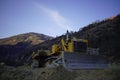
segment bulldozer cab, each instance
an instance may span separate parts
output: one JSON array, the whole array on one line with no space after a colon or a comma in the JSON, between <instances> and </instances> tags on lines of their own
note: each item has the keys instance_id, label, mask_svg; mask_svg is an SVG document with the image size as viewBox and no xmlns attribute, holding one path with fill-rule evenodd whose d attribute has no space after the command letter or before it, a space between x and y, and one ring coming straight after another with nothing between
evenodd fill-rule
<instances>
[{"instance_id":1,"label":"bulldozer cab","mask_svg":"<svg viewBox=\"0 0 120 80\"><path fill-rule=\"evenodd\" d=\"M74 37L70 37L70 35L68 31L67 30L66 39L62 38L61 40L62 46L62 50L66 52L87 52L88 44L88 40L84 39L78 39Z\"/></svg>"},{"instance_id":2,"label":"bulldozer cab","mask_svg":"<svg viewBox=\"0 0 120 80\"><path fill-rule=\"evenodd\" d=\"M88 45L88 41L84 39L79 39L77 40L73 39L73 52L86 52L87 50Z\"/></svg>"},{"instance_id":3,"label":"bulldozer cab","mask_svg":"<svg viewBox=\"0 0 120 80\"><path fill-rule=\"evenodd\" d=\"M63 51L68 52L87 52L88 42L87 40L83 39L78 39L75 38L71 39L65 41L63 38L62 41Z\"/></svg>"}]
</instances>

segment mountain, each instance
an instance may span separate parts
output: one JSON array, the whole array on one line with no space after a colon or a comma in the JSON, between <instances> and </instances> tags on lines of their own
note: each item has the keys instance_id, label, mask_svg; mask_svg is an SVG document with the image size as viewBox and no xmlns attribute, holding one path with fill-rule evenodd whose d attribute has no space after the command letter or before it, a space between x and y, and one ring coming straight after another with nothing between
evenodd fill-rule
<instances>
[{"instance_id":1,"label":"mountain","mask_svg":"<svg viewBox=\"0 0 120 80\"><path fill-rule=\"evenodd\" d=\"M14 36L8 38L0 39L0 45L15 45L19 43L20 42L28 43L32 45L35 45L45 41L48 40L52 39L54 37L52 37L42 34L31 32L29 33L27 33Z\"/></svg>"},{"instance_id":2,"label":"mountain","mask_svg":"<svg viewBox=\"0 0 120 80\"><path fill-rule=\"evenodd\" d=\"M15 66L24 64L25 62L30 60L31 56L30 55L32 54L30 54L26 56L27 53L33 49L33 46L43 42L47 40L50 40L54 37L52 37L42 34L30 32L31 33L27 33L14 36L8 38L0 39L0 62L4 62L9 65Z\"/></svg>"}]
</instances>

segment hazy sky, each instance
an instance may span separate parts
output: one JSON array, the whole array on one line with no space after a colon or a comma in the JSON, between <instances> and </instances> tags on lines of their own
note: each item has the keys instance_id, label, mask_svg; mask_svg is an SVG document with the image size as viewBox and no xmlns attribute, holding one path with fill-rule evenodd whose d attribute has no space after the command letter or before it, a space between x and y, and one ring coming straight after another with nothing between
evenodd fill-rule
<instances>
[{"instance_id":1,"label":"hazy sky","mask_svg":"<svg viewBox=\"0 0 120 80\"><path fill-rule=\"evenodd\" d=\"M42 33L51 36L58 36L66 32L66 30L74 31L78 31L81 28L97 20L102 20L109 17L116 15L120 13L120 0L0 0L0 38L3 38L19 34L23 33L32 32Z\"/></svg>"}]
</instances>

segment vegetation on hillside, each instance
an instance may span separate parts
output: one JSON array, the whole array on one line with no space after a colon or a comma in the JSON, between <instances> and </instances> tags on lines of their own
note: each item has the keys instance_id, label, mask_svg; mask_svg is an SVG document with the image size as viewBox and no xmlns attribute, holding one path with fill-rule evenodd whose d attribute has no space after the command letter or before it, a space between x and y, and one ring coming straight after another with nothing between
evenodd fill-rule
<instances>
[{"instance_id":1,"label":"vegetation on hillside","mask_svg":"<svg viewBox=\"0 0 120 80\"><path fill-rule=\"evenodd\" d=\"M76 37L81 38L85 38L89 40L89 46L97 48L101 49L100 50L100 54L103 55L104 55L110 58L110 61L114 62L112 61L119 62L120 64L120 50L119 52L120 46L120 39L119 35L120 31L120 15L117 15L117 16L111 19L107 19L102 21L93 23L89 25L86 27L82 28L79 32L75 33Z\"/></svg>"}]
</instances>

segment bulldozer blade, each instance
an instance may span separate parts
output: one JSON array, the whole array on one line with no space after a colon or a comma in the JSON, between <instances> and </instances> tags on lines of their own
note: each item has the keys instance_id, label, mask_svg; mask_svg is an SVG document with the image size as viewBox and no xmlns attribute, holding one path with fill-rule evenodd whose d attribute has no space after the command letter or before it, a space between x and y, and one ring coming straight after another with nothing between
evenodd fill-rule
<instances>
[{"instance_id":1,"label":"bulldozer blade","mask_svg":"<svg viewBox=\"0 0 120 80\"><path fill-rule=\"evenodd\" d=\"M103 56L97 55L90 55L77 53L63 52L62 53L62 62L64 67L68 69L103 69L108 67L107 61Z\"/></svg>"}]
</instances>

